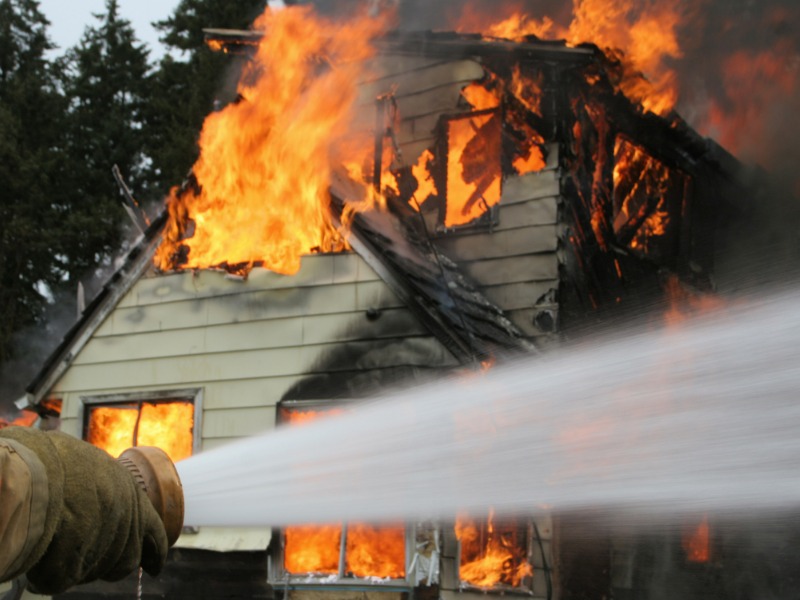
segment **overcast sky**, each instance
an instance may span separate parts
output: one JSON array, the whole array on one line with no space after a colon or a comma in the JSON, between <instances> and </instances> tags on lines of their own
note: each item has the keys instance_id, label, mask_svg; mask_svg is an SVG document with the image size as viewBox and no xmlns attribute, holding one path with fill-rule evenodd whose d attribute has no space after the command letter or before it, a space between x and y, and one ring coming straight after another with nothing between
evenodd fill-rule
<instances>
[{"instance_id":1,"label":"overcast sky","mask_svg":"<svg viewBox=\"0 0 800 600\"><path fill-rule=\"evenodd\" d=\"M79 41L86 27L98 23L91 14L104 12L105 0L40 0L40 8L52 24L49 29L51 40L60 47L56 54L61 54ZM163 52L157 33L152 27L151 23L168 17L177 5L180 0L119 0L120 15L130 21L139 39L151 48L151 59L160 57Z\"/></svg>"}]
</instances>

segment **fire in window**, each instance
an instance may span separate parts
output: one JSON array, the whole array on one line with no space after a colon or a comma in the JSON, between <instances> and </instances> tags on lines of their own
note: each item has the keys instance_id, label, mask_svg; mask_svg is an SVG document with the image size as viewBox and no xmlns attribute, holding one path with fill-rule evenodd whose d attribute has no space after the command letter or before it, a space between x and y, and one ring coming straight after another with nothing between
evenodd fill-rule
<instances>
[{"instance_id":1,"label":"fire in window","mask_svg":"<svg viewBox=\"0 0 800 600\"><path fill-rule=\"evenodd\" d=\"M531 558L531 529L528 519L514 518L495 519L494 511L490 511L487 519L480 519L464 514L458 516L455 527L455 533L460 547L459 570L459 579L462 587L475 587L481 589L530 591L532 586L533 570Z\"/></svg>"},{"instance_id":2,"label":"fire in window","mask_svg":"<svg viewBox=\"0 0 800 600\"><path fill-rule=\"evenodd\" d=\"M686 177L680 172L670 168L624 137L618 136L615 142L613 180L613 227L618 243L659 263L667 262L676 254L680 221L686 186Z\"/></svg>"},{"instance_id":3,"label":"fire in window","mask_svg":"<svg viewBox=\"0 0 800 600\"><path fill-rule=\"evenodd\" d=\"M115 458L128 448L136 446L156 446L165 451L174 463L192 455L193 444L194 406L193 400L180 398L148 399L149 400L119 400L104 402L100 399L91 400L85 407L85 440L103 449Z\"/></svg>"},{"instance_id":4,"label":"fire in window","mask_svg":"<svg viewBox=\"0 0 800 600\"><path fill-rule=\"evenodd\" d=\"M452 227L469 223L479 218L500 201L501 192L501 141L502 123L499 110L491 109L449 119L446 123L447 140L446 203L445 227Z\"/></svg>"},{"instance_id":5,"label":"fire in window","mask_svg":"<svg viewBox=\"0 0 800 600\"><path fill-rule=\"evenodd\" d=\"M706 515L699 522L692 524L688 524L683 527L681 539L682 545L687 562L694 563L707 563L710 558L711 551L709 522Z\"/></svg>"},{"instance_id":6,"label":"fire in window","mask_svg":"<svg viewBox=\"0 0 800 600\"><path fill-rule=\"evenodd\" d=\"M378 526L362 523L337 523L322 525L298 525L286 527L284 531L283 566L285 573L290 576L306 576L310 575L365 578L402 579L406 577L406 547L405 543L406 529L403 524L382 525ZM318 418L343 412L342 408L297 406L281 406L279 413L279 422L296 426Z\"/></svg>"}]
</instances>

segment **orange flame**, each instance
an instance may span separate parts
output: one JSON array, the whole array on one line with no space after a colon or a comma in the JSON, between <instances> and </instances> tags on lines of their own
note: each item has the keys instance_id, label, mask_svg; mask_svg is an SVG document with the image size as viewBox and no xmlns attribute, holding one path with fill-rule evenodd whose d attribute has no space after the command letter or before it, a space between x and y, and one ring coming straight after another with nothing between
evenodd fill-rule
<instances>
[{"instance_id":1,"label":"orange flame","mask_svg":"<svg viewBox=\"0 0 800 600\"><path fill-rule=\"evenodd\" d=\"M37 413L28 411L24 411L19 416L9 420L0 418L0 429L10 426L16 426L31 427L36 421L38 417Z\"/></svg>"},{"instance_id":2,"label":"orange flame","mask_svg":"<svg viewBox=\"0 0 800 600\"><path fill-rule=\"evenodd\" d=\"M707 516L704 516L700 523L693 527L684 528L682 536L682 546L686 555L687 561L697 563L705 563L709 561L710 557L710 530Z\"/></svg>"},{"instance_id":3,"label":"orange flame","mask_svg":"<svg viewBox=\"0 0 800 600\"><path fill-rule=\"evenodd\" d=\"M501 132L500 117L495 113L488 113L451 120L449 124L448 136L447 187L447 208L444 226L450 227L468 223L479 217L490 207L498 203L500 199L501 174L500 170Z\"/></svg>"},{"instance_id":4,"label":"orange flame","mask_svg":"<svg viewBox=\"0 0 800 600\"><path fill-rule=\"evenodd\" d=\"M357 577L405 578L405 527L401 525L393 525L373 526L365 524L349 524L347 530L346 557L346 571Z\"/></svg>"},{"instance_id":5,"label":"orange flame","mask_svg":"<svg viewBox=\"0 0 800 600\"><path fill-rule=\"evenodd\" d=\"M141 408L134 405L113 406L111 405L94 407L90 409L86 441L101 448L114 457L118 457L124 450L134 446L156 446L165 451L174 463L192 455L194 405L190 402L173 401L158 403L142 403Z\"/></svg>"},{"instance_id":6,"label":"orange flame","mask_svg":"<svg viewBox=\"0 0 800 600\"><path fill-rule=\"evenodd\" d=\"M341 525L302 525L287 527L284 531L285 538L284 557L284 566L287 572L294 574L314 573L319 574L337 574L339 569L339 558L342 530Z\"/></svg>"},{"instance_id":7,"label":"orange flame","mask_svg":"<svg viewBox=\"0 0 800 600\"><path fill-rule=\"evenodd\" d=\"M375 526L359 523L349 523L346 530L345 573L358 577L400 578L405 577L405 528L402 524ZM324 525L298 525L285 527L284 568L291 574L312 574L329 575L339 573L339 563L342 529L341 523ZM294 425L303 425L321 418L344 413L345 409L334 407L314 408L288 407L281 407L280 417L283 423Z\"/></svg>"},{"instance_id":8,"label":"orange flame","mask_svg":"<svg viewBox=\"0 0 800 600\"><path fill-rule=\"evenodd\" d=\"M455 527L456 536L461 545L461 554L459 574L461 580L475 586L489 588L501 584L517 587L523 584L525 579L533 575L533 568L527 559L526 541L520 538L518 525L514 520L495 526L494 521L494 511L490 510L488 520L481 524L463 513L458 516Z\"/></svg>"},{"instance_id":9,"label":"orange flame","mask_svg":"<svg viewBox=\"0 0 800 600\"><path fill-rule=\"evenodd\" d=\"M465 11L456 27L458 31L479 31L488 37L523 41L530 35L546 39L563 39L573 46L584 43L594 43L612 57L620 60L624 74L619 84L620 91L647 110L664 115L673 108L678 98L677 72L669 66L669 60L679 58L682 54L677 38L677 29L684 18L676 3L664 0L642 3L635 0L573 0L572 20L568 26L560 26L548 17L538 20L521 13L516 13L488 26L484 24L492 17L478 14L475 10Z\"/></svg>"},{"instance_id":10,"label":"orange flame","mask_svg":"<svg viewBox=\"0 0 800 600\"><path fill-rule=\"evenodd\" d=\"M300 256L315 251L338 251L345 245L328 220L328 189L332 165L351 159L358 163L358 152L368 153L371 146L346 140L364 60L374 53L369 41L383 28L382 21L357 17L345 25L317 17L309 7L294 7L279 11L267 11L255 21L255 28L266 31L237 88L242 99L207 117L199 141L200 157L192 169L197 183L183 190L173 189L168 200L169 220L154 262L160 268L205 268L226 263L230 265L259 263L279 273L294 274L300 267Z\"/></svg>"},{"instance_id":11,"label":"orange flame","mask_svg":"<svg viewBox=\"0 0 800 600\"><path fill-rule=\"evenodd\" d=\"M619 136L615 141L613 177L615 213L613 227L616 234L635 228L628 243L629 247L647 254L649 245L653 239L665 235L672 219L666 205L668 195L681 192L682 178L650 155L645 150ZM658 199L654 208L650 203L650 199Z\"/></svg>"}]
</instances>

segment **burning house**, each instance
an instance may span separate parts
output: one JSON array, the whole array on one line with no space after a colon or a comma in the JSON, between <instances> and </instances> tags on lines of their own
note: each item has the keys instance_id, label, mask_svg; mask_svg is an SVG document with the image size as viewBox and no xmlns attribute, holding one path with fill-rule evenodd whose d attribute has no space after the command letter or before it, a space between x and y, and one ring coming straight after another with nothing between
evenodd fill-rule
<instances>
[{"instance_id":1,"label":"burning house","mask_svg":"<svg viewBox=\"0 0 800 600\"><path fill-rule=\"evenodd\" d=\"M520 354L544 352L596 324L624 318L646 306L678 298L698 298L711 289L723 220L747 210L746 170L717 144L694 133L676 114L657 115L646 94L629 87L647 80L595 46L543 41L534 36L491 37L454 33L385 34L370 20L361 31L326 34L309 10L296 8L256 24L270 32L208 30L209 43L214 49L252 55L236 102L209 116L200 141L203 153L190 178L172 193L167 210L154 220L27 390L30 405L61 402L60 428L115 453L136 444L163 446L175 460L278 426L298 426L327 412L348 410L349 402L404 382L481 369ZM615 588L618 597L637 597L635 550L602 538L587 552L577 542L581 523L550 518L512 519L492 514L454 515L451 523L293 525L283 530L187 528L162 578L146 584L153 595L283 597L312 600L325 595L397 600L410 596L451 599L510 593L537 598L601 597ZM709 524L694 523L673 542L678 562L702 576L709 568ZM94 584L64 597L91 597L121 589L119 584ZM310 42L296 55L280 51L283 34Z\"/></svg>"}]
</instances>

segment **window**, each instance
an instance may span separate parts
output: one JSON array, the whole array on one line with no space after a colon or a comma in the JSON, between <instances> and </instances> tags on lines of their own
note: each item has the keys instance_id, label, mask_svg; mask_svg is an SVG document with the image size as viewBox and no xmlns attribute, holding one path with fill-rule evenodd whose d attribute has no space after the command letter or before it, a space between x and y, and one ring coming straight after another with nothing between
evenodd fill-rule
<instances>
[{"instance_id":1,"label":"window","mask_svg":"<svg viewBox=\"0 0 800 600\"><path fill-rule=\"evenodd\" d=\"M289 578L301 576L305 582L309 577L358 578L375 578L393 580L406 579L406 528L404 524L376 525L361 523L333 523L322 525L297 525L284 528L283 536L283 575ZM343 408L298 401L279 407L279 423L294 426L300 426L315 419L344 412Z\"/></svg>"},{"instance_id":2,"label":"window","mask_svg":"<svg viewBox=\"0 0 800 600\"><path fill-rule=\"evenodd\" d=\"M135 446L155 446L163 449L175 463L193 454L195 442L194 435L196 416L199 412L199 389L174 391L89 397L83 398L84 410L84 440L103 449L116 458L126 449Z\"/></svg>"},{"instance_id":3,"label":"window","mask_svg":"<svg viewBox=\"0 0 800 600\"><path fill-rule=\"evenodd\" d=\"M532 533L529 519L511 518L496 519L492 510L486 518L478 518L465 514L460 514L456 521L455 532L459 545L459 577L460 587L499 591L530 591L532 587L533 570L531 554L532 542Z\"/></svg>"},{"instance_id":4,"label":"window","mask_svg":"<svg viewBox=\"0 0 800 600\"><path fill-rule=\"evenodd\" d=\"M685 175L653 157L643 148L619 135L615 141L613 179L613 227L618 243L636 253L659 263L668 263L677 254L678 235L687 179Z\"/></svg>"},{"instance_id":5,"label":"window","mask_svg":"<svg viewBox=\"0 0 800 600\"><path fill-rule=\"evenodd\" d=\"M446 214L444 220L445 227L453 227L467 224L481 217L500 201L501 191L501 140L502 124L500 112L493 109L451 118L446 121L447 145L446 199Z\"/></svg>"}]
</instances>

